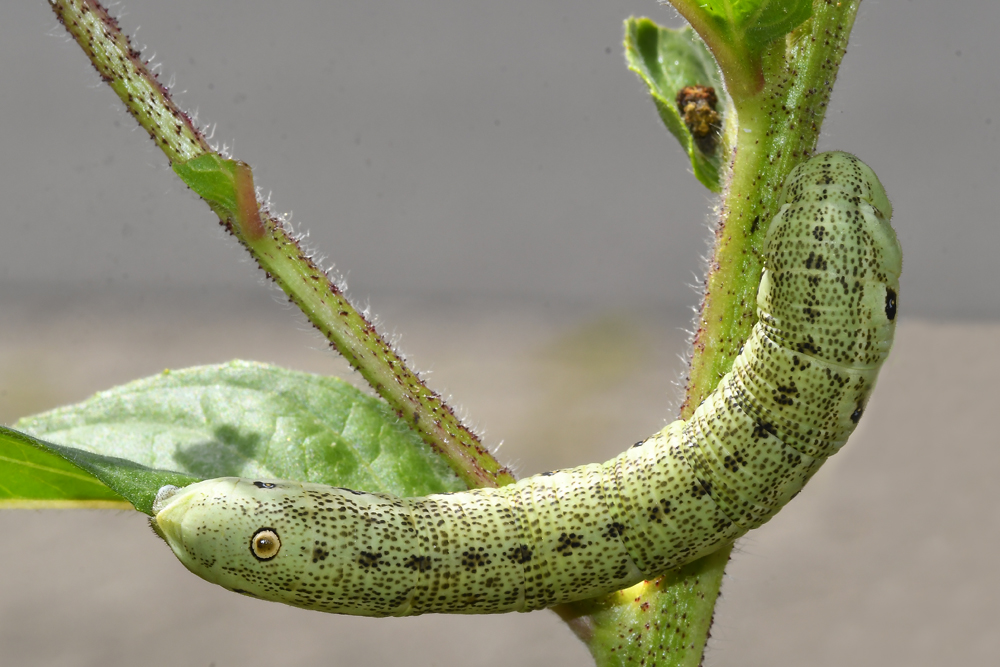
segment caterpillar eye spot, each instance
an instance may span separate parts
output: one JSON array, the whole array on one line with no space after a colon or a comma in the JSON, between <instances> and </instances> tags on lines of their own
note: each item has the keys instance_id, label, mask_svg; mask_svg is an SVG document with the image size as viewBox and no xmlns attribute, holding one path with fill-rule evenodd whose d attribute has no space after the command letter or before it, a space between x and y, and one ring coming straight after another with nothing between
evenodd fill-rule
<instances>
[{"instance_id":1,"label":"caterpillar eye spot","mask_svg":"<svg viewBox=\"0 0 1000 667\"><path fill-rule=\"evenodd\" d=\"M896 314L897 305L896 302L897 297L895 291L888 287L886 291L885 308L885 313L889 321L894 321Z\"/></svg>"},{"instance_id":2,"label":"caterpillar eye spot","mask_svg":"<svg viewBox=\"0 0 1000 667\"><path fill-rule=\"evenodd\" d=\"M862 407L858 407L852 414L850 418L853 423L857 424L862 416L864 411Z\"/></svg>"},{"instance_id":3,"label":"caterpillar eye spot","mask_svg":"<svg viewBox=\"0 0 1000 667\"><path fill-rule=\"evenodd\" d=\"M259 481L254 481L253 483L257 488L266 489L272 489L276 487L276 484Z\"/></svg>"},{"instance_id":4,"label":"caterpillar eye spot","mask_svg":"<svg viewBox=\"0 0 1000 667\"><path fill-rule=\"evenodd\" d=\"M250 545L251 552L258 561L267 561L273 559L278 553L281 547L280 539L274 529L270 528L261 528L253 535Z\"/></svg>"}]
</instances>

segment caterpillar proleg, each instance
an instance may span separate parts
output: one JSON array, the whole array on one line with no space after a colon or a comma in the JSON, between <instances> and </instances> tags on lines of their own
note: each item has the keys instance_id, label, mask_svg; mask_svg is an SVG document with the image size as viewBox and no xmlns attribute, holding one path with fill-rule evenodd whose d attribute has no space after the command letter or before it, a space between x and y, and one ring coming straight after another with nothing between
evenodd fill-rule
<instances>
[{"instance_id":1,"label":"caterpillar proleg","mask_svg":"<svg viewBox=\"0 0 1000 667\"><path fill-rule=\"evenodd\" d=\"M290 481L226 478L207 480L184 488L164 487L157 498L152 524L189 571L233 591L309 609L367 616L528 611L608 593L656 576L705 555L769 520L843 444L857 425L893 340L902 254L890 223L891 205L876 175L853 155L835 152L815 156L791 172L764 243L765 266L757 298L758 321L732 368L689 420L675 422L609 461L534 476L503 488L406 498Z\"/></svg>"}]
</instances>

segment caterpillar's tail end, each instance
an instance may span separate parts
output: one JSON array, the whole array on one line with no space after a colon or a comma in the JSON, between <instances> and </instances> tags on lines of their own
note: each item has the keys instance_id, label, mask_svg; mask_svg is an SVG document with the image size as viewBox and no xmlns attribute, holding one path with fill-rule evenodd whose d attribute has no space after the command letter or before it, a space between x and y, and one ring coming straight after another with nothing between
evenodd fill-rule
<instances>
[{"instance_id":1,"label":"caterpillar's tail end","mask_svg":"<svg viewBox=\"0 0 1000 667\"><path fill-rule=\"evenodd\" d=\"M879 178L869 166L854 155L843 151L829 152L823 155L835 156L839 159L846 159L853 162L862 183L861 198L866 201L875 209L878 216L887 223L893 217L893 207Z\"/></svg>"},{"instance_id":2,"label":"caterpillar's tail end","mask_svg":"<svg viewBox=\"0 0 1000 667\"><path fill-rule=\"evenodd\" d=\"M879 217L887 221L893 216L892 205L879 179L873 170L855 155L844 151L830 151L815 155L792 170L786 179L780 201L785 202L792 201L789 195L810 185L832 185L838 188L847 187L875 209ZM811 182L815 177L823 180Z\"/></svg>"}]
</instances>

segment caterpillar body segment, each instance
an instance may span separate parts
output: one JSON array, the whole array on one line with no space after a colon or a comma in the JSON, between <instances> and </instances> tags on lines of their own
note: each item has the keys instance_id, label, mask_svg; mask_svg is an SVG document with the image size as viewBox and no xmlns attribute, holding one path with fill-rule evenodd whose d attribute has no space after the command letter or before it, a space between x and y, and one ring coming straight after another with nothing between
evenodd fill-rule
<instances>
[{"instance_id":1,"label":"caterpillar body segment","mask_svg":"<svg viewBox=\"0 0 1000 667\"><path fill-rule=\"evenodd\" d=\"M890 221L891 205L875 174L852 154L826 152L796 167L785 183L783 204L768 229L764 245L765 267L758 295L758 322L727 376L687 421L678 421L608 462L537 475L504 487L405 499L289 480L211 479L182 489L163 487L152 524L185 566L205 579L244 594L320 611L370 616L527 611L608 593L656 576L705 555L767 521L796 494L829 456L837 452L857 425L893 340L902 258Z\"/></svg>"}]
</instances>

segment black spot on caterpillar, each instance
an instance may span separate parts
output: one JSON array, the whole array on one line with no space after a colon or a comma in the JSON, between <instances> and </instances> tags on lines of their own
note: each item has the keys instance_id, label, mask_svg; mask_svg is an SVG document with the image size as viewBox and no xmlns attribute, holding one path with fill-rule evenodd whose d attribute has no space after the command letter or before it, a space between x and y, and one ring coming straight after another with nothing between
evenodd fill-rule
<instances>
[{"instance_id":1,"label":"black spot on caterpillar","mask_svg":"<svg viewBox=\"0 0 1000 667\"><path fill-rule=\"evenodd\" d=\"M896 311L896 292L890 288L886 290L885 313L888 320L892 321L895 319Z\"/></svg>"},{"instance_id":2,"label":"black spot on caterpillar","mask_svg":"<svg viewBox=\"0 0 1000 667\"><path fill-rule=\"evenodd\" d=\"M676 422L608 462L541 474L502 488L405 498L291 481L209 480L180 489L165 486L157 496L154 527L188 569L209 581L248 595L320 611L372 616L527 611L608 593L656 576L705 555L769 520L843 444L856 426L893 340L902 253L890 224L891 206L874 172L847 153L825 153L802 164L787 177L781 207L768 228L764 244L765 266L757 298L759 320L730 371L689 420Z\"/></svg>"},{"instance_id":3,"label":"black spot on caterpillar","mask_svg":"<svg viewBox=\"0 0 1000 667\"><path fill-rule=\"evenodd\" d=\"M250 541L250 551L255 558L259 561L265 561L273 559L278 553L281 547L281 542L276 532L273 528L260 528L253 536ZM274 485L269 485L261 488L274 488Z\"/></svg>"}]
</instances>

